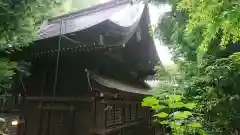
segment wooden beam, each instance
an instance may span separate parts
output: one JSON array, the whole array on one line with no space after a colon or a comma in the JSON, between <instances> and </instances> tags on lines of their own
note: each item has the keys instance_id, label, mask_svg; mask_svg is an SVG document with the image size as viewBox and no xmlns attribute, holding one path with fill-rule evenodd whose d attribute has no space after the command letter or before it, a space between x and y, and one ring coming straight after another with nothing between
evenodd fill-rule
<instances>
[{"instance_id":1,"label":"wooden beam","mask_svg":"<svg viewBox=\"0 0 240 135\"><path fill-rule=\"evenodd\" d=\"M94 97L78 97L80 98L75 97L77 98L73 97L75 98L69 97L32 97L28 96L28 97L23 98L27 100L38 101L73 101L88 102L92 102L94 101Z\"/></svg>"},{"instance_id":2,"label":"wooden beam","mask_svg":"<svg viewBox=\"0 0 240 135\"><path fill-rule=\"evenodd\" d=\"M40 106L39 109L50 110L55 110L64 111L62 110L70 111L75 110L75 108L71 106Z\"/></svg>"},{"instance_id":3,"label":"wooden beam","mask_svg":"<svg viewBox=\"0 0 240 135\"><path fill-rule=\"evenodd\" d=\"M137 101L123 100L103 100L105 99L101 100L101 103L110 104L140 104L141 102L142 101Z\"/></svg>"}]
</instances>

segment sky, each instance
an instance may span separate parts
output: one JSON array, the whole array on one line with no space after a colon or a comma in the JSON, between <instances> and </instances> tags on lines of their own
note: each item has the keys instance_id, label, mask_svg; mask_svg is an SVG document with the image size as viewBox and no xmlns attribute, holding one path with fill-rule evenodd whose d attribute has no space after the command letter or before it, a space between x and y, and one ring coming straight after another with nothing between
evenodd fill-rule
<instances>
[{"instance_id":1,"label":"sky","mask_svg":"<svg viewBox=\"0 0 240 135\"><path fill-rule=\"evenodd\" d=\"M159 22L161 18L164 14L165 13L171 11L171 6L167 4L162 5L158 7L152 4L149 4L149 8L150 14L151 23L153 26L153 31L155 27L154 26ZM158 39L154 39L156 48L160 59L163 65L166 66L170 66L174 64L175 63L171 60L172 56L169 49L160 41Z\"/></svg>"},{"instance_id":2,"label":"sky","mask_svg":"<svg viewBox=\"0 0 240 135\"><path fill-rule=\"evenodd\" d=\"M171 10L171 6L167 4L166 4L159 6L158 7L152 4L149 4L149 8L151 23L154 31L155 26L159 23L159 22L166 12L172 11ZM166 68L175 66L174 65L174 62L171 60L172 56L169 49L158 39L154 39L154 40L158 55L162 63ZM145 81L153 88L159 86L159 83L161 82L154 80L147 80L149 81Z\"/></svg>"}]
</instances>

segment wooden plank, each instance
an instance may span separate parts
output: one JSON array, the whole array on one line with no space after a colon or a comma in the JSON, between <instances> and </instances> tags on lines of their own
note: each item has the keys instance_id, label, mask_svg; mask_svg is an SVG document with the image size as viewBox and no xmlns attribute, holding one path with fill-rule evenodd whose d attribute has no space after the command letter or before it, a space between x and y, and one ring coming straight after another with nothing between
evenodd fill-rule
<instances>
[{"instance_id":1,"label":"wooden plank","mask_svg":"<svg viewBox=\"0 0 240 135\"><path fill-rule=\"evenodd\" d=\"M91 128L95 127L96 125L96 117L97 115L96 116L97 112L96 108L97 110L96 105L96 101L95 99L93 103L92 101L91 108L91 121L90 130L93 130Z\"/></svg>"},{"instance_id":2,"label":"wooden plank","mask_svg":"<svg viewBox=\"0 0 240 135\"><path fill-rule=\"evenodd\" d=\"M141 101L137 101L123 100L103 100L105 99L101 100L101 103L110 104L137 104L141 103Z\"/></svg>"},{"instance_id":3,"label":"wooden plank","mask_svg":"<svg viewBox=\"0 0 240 135\"><path fill-rule=\"evenodd\" d=\"M81 97L77 98L67 97L31 97L29 96L24 98L27 100L38 101L75 101L86 102L90 102L94 101L94 97Z\"/></svg>"},{"instance_id":4,"label":"wooden plank","mask_svg":"<svg viewBox=\"0 0 240 135\"><path fill-rule=\"evenodd\" d=\"M64 111L64 110L68 111L75 110L75 108L70 106L69 107L65 106L43 106L38 108L41 108L39 109L49 110L53 110L58 111L56 110L60 111Z\"/></svg>"},{"instance_id":5,"label":"wooden plank","mask_svg":"<svg viewBox=\"0 0 240 135\"><path fill-rule=\"evenodd\" d=\"M91 133L95 133L97 134L104 135L105 133L104 131L105 127L105 104L101 104L100 102L96 102L96 107L95 118L95 122L94 126L89 129L91 129Z\"/></svg>"}]
</instances>

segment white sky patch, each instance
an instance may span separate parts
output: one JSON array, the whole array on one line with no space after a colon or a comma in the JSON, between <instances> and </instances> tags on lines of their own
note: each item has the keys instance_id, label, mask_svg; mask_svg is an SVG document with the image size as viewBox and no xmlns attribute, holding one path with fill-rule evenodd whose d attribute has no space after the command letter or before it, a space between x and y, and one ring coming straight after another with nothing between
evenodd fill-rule
<instances>
[{"instance_id":1,"label":"white sky patch","mask_svg":"<svg viewBox=\"0 0 240 135\"><path fill-rule=\"evenodd\" d=\"M157 7L157 6L150 4L149 3L149 7L151 23L153 26L153 31L155 27L163 15L167 12L171 11L171 6L167 4L163 4L163 5ZM172 56L169 49L160 41L158 39L154 39L156 48L157 50L158 55L161 61L164 66L169 66L174 64L175 63L171 60Z\"/></svg>"},{"instance_id":2,"label":"white sky patch","mask_svg":"<svg viewBox=\"0 0 240 135\"><path fill-rule=\"evenodd\" d=\"M112 0L100 0L100 3L105 3L110 1Z\"/></svg>"},{"instance_id":3,"label":"white sky patch","mask_svg":"<svg viewBox=\"0 0 240 135\"><path fill-rule=\"evenodd\" d=\"M166 4L159 6L158 7L154 5L150 4L149 5L149 9L151 22L153 30L154 30L159 21L163 15L167 12L171 11L171 6ZM156 49L159 57L162 63L165 67L168 66L173 66L174 64L175 63L171 60L172 56L170 52L170 51L167 46L162 43L162 42L155 38L154 40ZM147 83L153 88L159 86L160 82L155 80L149 80L145 82Z\"/></svg>"},{"instance_id":4,"label":"white sky patch","mask_svg":"<svg viewBox=\"0 0 240 135\"><path fill-rule=\"evenodd\" d=\"M158 55L161 61L164 66L169 66L174 65L174 62L170 59L172 58L172 54L171 54L169 49L164 44L160 44L162 43L157 39L154 39L155 44Z\"/></svg>"},{"instance_id":5,"label":"white sky patch","mask_svg":"<svg viewBox=\"0 0 240 135\"><path fill-rule=\"evenodd\" d=\"M167 4L163 4L159 6L156 6L152 4L147 4L149 5L149 9L150 13L151 23L154 25L156 25L161 17L162 16L167 12L171 11L171 6Z\"/></svg>"}]
</instances>

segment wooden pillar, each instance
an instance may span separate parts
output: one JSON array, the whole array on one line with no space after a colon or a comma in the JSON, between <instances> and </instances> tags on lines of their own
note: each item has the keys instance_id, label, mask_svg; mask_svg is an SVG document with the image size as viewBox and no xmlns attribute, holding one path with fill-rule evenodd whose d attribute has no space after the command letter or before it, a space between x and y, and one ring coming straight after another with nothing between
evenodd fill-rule
<instances>
[{"instance_id":1,"label":"wooden pillar","mask_svg":"<svg viewBox=\"0 0 240 135\"><path fill-rule=\"evenodd\" d=\"M95 124L92 128L91 126L91 130L92 134L105 135L105 126L106 128L105 121L105 104L102 103L98 101L97 100L95 105L96 111L93 113L95 113L94 117L95 115Z\"/></svg>"}]
</instances>

